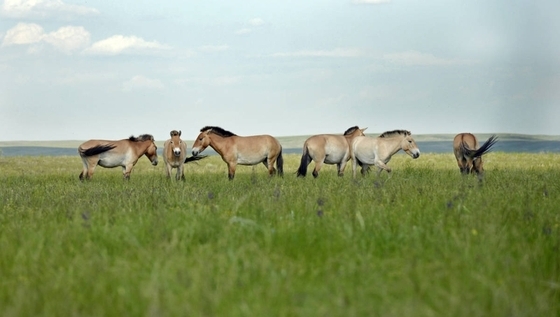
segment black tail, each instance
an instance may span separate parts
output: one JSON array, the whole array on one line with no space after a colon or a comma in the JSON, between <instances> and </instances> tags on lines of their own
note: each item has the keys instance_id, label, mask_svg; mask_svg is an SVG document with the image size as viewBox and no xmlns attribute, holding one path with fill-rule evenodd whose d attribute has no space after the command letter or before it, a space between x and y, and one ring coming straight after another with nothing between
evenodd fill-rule
<instances>
[{"instance_id":1,"label":"black tail","mask_svg":"<svg viewBox=\"0 0 560 317\"><path fill-rule=\"evenodd\" d=\"M498 137L496 135L492 135L480 148L476 149L470 149L463 141L462 146L462 148L465 155L471 158L480 157L485 154L489 152L492 146L498 141Z\"/></svg>"},{"instance_id":2,"label":"black tail","mask_svg":"<svg viewBox=\"0 0 560 317\"><path fill-rule=\"evenodd\" d=\"M203 159L207 157L207 155L199 155L195 156L187 157L184 162L185 164L190 162L197 161Z\"/></svg>"},{"instance_id":3,"label":"black tail","mask_svg":"<svg viewBox=\"0 0 560 317\"><path fill-rule=\"evenodd\" d=\"M82 156L88 157L91 156L103 153L113 149L117 146L116 145L108 144L106 145L99 145L85 150L80 147L78 150L79 154Z\"/></svg>"},{"instance_id":4,"label":"black tail","mask_svg":"<svg viewBox=\"0 0 560 317\"><path fill-rule=\"evenodd\" d=\"M307 145L304 145L303 152L300 165L297 171L297 177L305 177L307 172L307 168L311 161L311 158L308 152L308 150Z\"/></svg>"},{"instance_id":5,"label":"black tail","mask_svg":"<svg viewBox=\"0 0 560 317\"><path fill-rule=\"evenodd\" d=\"M282 150L281 150L276 162L277 170L279 176L283 176L283 161Z\"/></svg>"}]
</instances>

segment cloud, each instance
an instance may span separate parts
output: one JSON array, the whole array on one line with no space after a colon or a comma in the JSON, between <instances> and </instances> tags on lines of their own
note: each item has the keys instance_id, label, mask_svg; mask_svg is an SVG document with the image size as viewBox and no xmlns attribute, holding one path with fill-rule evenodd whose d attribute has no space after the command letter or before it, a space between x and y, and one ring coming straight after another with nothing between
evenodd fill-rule
<instances>
[{"instance_id":1,"label":"cloud","mask_svg":"<svg viewBox=\"0 0 560 317\"><path fill-rule=\"evenodd\" d=\"M373 5L382 4L390 3L390 0L353 0L352 3L357 4L369 4Z\"/></svg>"},{"instance_id":2,"label":"cloud","mask_svg":"<svg viewBox=\"0 0 560 317\"><path fill-rule=\"evenodd\" d=\"M211 45L205 45L207 46L202 46L198 48L199 51L208 53L224 51L229 49L229 46L227 45L219 45L215 46Z\"/></svg>"},{"instance_id":3,"label":"cloud","mask_svg":"<svg viewBox=\"0 0 560 317\"><path fill-rule=\"evenodd\" d=\"M0 15L12 18L43 18L62 14L77 15L92 15L100 13L97 9L79 5L67 4L60 0L4 0L4 2L0 8Z\"/></svg>"},{"instance_id":4,"label":"cloud","mask_svg":"<svg viewBox=\"0 0 560 317\"><path fill-rule=\"evenodd\" d=\"M473 61L457 59L446 59L437 57L431 54L427 54L414 51L409 51L405 52L388 54L383 54L383 59L388 62L394 64L406 66L449 66L462 65L473 64Z\"/></svg>"},{"instance_id":5,"label":"cloud","mask_svg":"<svg viewBox=\"0 0 560 317\"><path fill-rule=\"evenodd\" d=\"M115 35L111 37L94 43L83 52L87 54L102 55L135 54L148 53L155 51L166 50L172 48L168 46L161 44L156 41L146 41L140 37L132 36Z\"/></svg>"},{"instance_id":6,"label":"cloud","mask_svg":"<svg viewBox=\"0 0 560 317\"><path fill-rule=\"evenodd\" d=\"M40 25L32 23L18 23L16 26L8 30L2 42L2 46L21 45L30 45L43 43L47 43L57 49L68 53L82 48L88 45L90 38L90 33L81 26L68 26L62 27L53 32L45 33L43 28ZM31 48L30 51L35 51L37 48Z\"/></svg>"},{"instance_id":7,"label":"cloud","mask_svg":"<svg viewBox=\"0 0 560 317\"><path fill-rule=\"evenodd\" d=\"M23 23L19 23L14 27L7 31L2 42L2 46L19 45L31 44L40 42L44 35L44 30L40 25L34 24Z\"/></svg>"},{"instance_id":8,"label":"cloud","mask_svg":"<svg viewBox=\"0 0 560 317\"><path fill-rule=\"evenodd\" d=\"M261 18L254 18L250 20L249 19L249 24L252 26L261 26L265 23L264 22Z\"/></svg>"},{"instance_id":9,"label":"cloud","mask_svg":"<svg viewBox=\"0 0 560 317\"><path fill-rule=\"evenodd\" d=\"M147 89L156 90L161 90L165 88L164 84L158 79L150 79L143 76L138 75L123 83L123 91L128 92L135 90L143 90Z\"/></svg>"},{"instance_id":10,"label":"cloud","mask_svg":"<svg viewBox=\"0 0 560 317\"><path fill-rule=\"evenodd\" d=\"M247 23L252 27L257 27L257 28L265 24L264 20L260 18L252 18L254 19L250 19ZM252 30L254 29L246 27L235 31L235 34L240 35L248 34L254 31Z\"/></svg>"},{"instance_id":11,"label":"cloud","mask_svg":"<svg viewBox=\"0 0 560 317\"><path fill-rule=\"evenodd\" d=\"M274 57L358 57L363 56L363 52L359 49L347 48L338 48L331 50L305 50L293 52L285 52L275 53L270 56Z\"/></svg>"},{"instance_id":12,"label":"cloud","mask_svg":"<svg viewBox=\"0 0 560 317\"><path fill-rule=\"evenodd\" d=\"M44 36L43 40L48 43L60 50L68 52L80 49L86 46L90 41L90 33L82 27L67 26L59 28L57 31L48 34Z\"/></svg>"}]
</instances>

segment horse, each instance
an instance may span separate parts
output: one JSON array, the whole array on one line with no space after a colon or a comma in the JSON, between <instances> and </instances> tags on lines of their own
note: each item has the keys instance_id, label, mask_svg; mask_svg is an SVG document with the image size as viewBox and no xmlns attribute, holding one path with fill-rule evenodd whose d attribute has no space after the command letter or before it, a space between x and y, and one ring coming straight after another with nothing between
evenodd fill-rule
<instances>
[{"instance_id":1,"label":"horse","mask_svg":"<svg viewBox=\"0 0 560 317\"><path fill-rule=\"evenodd\" d=\"M89 140L83 143L78 147L78 151L83 163L83 169L79 176L79 180L91 179L96 166L99 165L103 167L110 168L121 166L123 170L123 178L129 180L132 169L142 155L146 156L155 167L158 163L157 148L153 136L149 134L143 134L137 137L131 136L127 139L117 140Z\"/></svg>"},{"instance_id":2,"label":"horse","mask_svg":"<svg viewBox=\"0 0 560 317\"><path fill-rule=\"evenodd\" d=\"M481 181L484 173L482 156L490 151L491 147L497 142L497 135L492 135L480 148L476 136L470 133L461 133L454 136L453 149L456 160L461 173L461 174L466 175L472 173L476 173L479 181Z\"/></svg>"},{"instance_id":3,"label":"horse","mask_svg":"<svg viewBox=\"0 0 560 317\"><path fill-rule=\"evenodd\" d=\"M207 156L194 156L187 158L186 155L186 143L181 140L181 131L173 130L169 133L171 138L165 141L163 151L163 157L166 167L167 178L170 178L173 167L177 169L176 180L185 180L184 171L184 163L195 161L205 158Z\"/></svg>"},{"instance_id":4,"label":"horse","mask_svg":"<svg viewBox=\"0 0 560 317\"><path fill-rule=\"evenodd\" d=\"M365 136L363 132L368 128L360 129L357 125L346 130L343 135L325 134L314 135L308 138L304 143L300 166L297 171L297 176L302 178L306 176L308 166L313 159L315 166L312 174L316 179L323 164L337 164L338 176L343 176L346 164L350 158L350 146L353 139L357 136Z\"/></svg>"},{"instance_id":5,"label":"horse","mask_svg":"<svg viewBox=\"0 0 560 317\"><path fill-rule=\"evenodd\" d=\"M389 174L392 169L386 165L390 160L392 156L402 149L415 160L420 156L420 151L411 135L411 132L406 130L395 130L391 131L387 131L375 138L364 136L355 137L352 143L351 157L353 161L353 177L356 178L356 173L357 165L362 166L361 172L363 176L369 169L370 164L378 167L378 177L383 170L386 170Z\"/></svg>"},{"instance_id":6,"label":"horse","mask_svg":"<svg viewBox=\"0 0 560 317\"><path fill-rule=\"evenodd\" d=\"M216 126L205 126L201 130L194 143L192 149L192 155L196 156L203 151L209 146L215 150L221 157L228 167L228 178L232 181L234 178L237 164L242 165L255 165L262 162L267 168L270 176L278 173L279 177L283 175L283 166L282 147L277 139L269 135L240 136ZM277 170L273 167L274 163L276 163Z\"/></svg>"}]
</instances>

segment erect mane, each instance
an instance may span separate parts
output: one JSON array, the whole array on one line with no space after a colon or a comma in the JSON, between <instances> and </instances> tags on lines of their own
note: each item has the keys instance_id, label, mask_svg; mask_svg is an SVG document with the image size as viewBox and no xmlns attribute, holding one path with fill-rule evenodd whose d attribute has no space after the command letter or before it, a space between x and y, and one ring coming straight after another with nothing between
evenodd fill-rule
<instances>
[{"instance_id":1,"label":"erect mane","mask_svg":"<svg viewBox=\"0 0 560 317\"><path fill-rule=\"evenodd\" d=\"M406 130L394 130L390 131L383 132L379 137L385 138L383 137L391 137L397 135L402 135L407 136L411 135L411 132Z\"/></svg>"},{"instance_id":2,"label":"erect mane","mask_svg":"<svg viewBox=\"0 0 560 317\"><path fill-rule=\"evenodd\" d=\"M356 130L360 128L358 126L354 126L349 128L344 132L344 135L349 135L356 131Z\"/></svg>"},{"instance_id":3,"label":"erect mane","mask_svg":"<svg viewBox=\"0 0 560 317\"><path fill-rule=\"evenodd\" d=\"M218 135L224 137L228 137L235 136L237 135L229 131L225 130L220 127L214 126L204 126L200 131L200 132L204 132L210 130L211 133L214 133Z\"/></svg>"},{"instance_id":4,"label":"erect mane","mask_svg":"<svg viewBox=\"0 0 560 317\"><path fill-rule=\"evenodd\" d=\"M130 136L128 140L133 141L131 142L135 142L150 141L148 140L154 141L154 137L150 134L143 134L141 135L137 136L139 137Z\"/></svg>"}]
</instances>

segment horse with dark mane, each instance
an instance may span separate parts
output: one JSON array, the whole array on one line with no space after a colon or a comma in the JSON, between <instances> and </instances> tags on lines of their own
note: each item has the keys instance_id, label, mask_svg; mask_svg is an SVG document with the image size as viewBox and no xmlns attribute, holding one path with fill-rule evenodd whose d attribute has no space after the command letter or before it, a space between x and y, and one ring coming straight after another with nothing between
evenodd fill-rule
<instances>
[{"instance_id":1,"label":"horse with dark mane","mask_svg":"<svg viewBox=\"0 0 560 317\"><path fill-rule=\"evenodd\" d=\"M492 135L480 148L476 136L471 133L460 133L455 136L453 143L453 150L459 169L463 175L467 175L470 173L476 173L479 180L482 180L484 172L482 156L490 151L491 147L497 142L497 135Z\"/></svg>"},{"instance_id":2,"label":"horse with dark mane","mask_svg":"<svg viewBox=\"0 0 560 317\"><path fill-rule=\"evenodd\" d=\"M184 164L190 162L199 160L204 158L207 156L194 156L187 158L186 150L187 144L180 138L181 134L181 131L173 130L169 133L171 138L165 141L163 151L163 157L166 167L166 173L168 178L172 177L170 176L173 168L177 168L176 176L176 180L185 180L184 171Z\"/></svg>"},{"instance_id":3,"label":"horse with dark mane","mask_svg":"<svg viewBox=\"0 0 560 317\"><path fill-rule=\"evenodd\" d=\"M350 146L353 139L358 136L365 136L363 132L368 128L360 129L357 125L347 129L343 135L327 134L322 134L311 136L304 142L301 162L297 172L297 177L305 177L307 172L307 168L312 160L315 164L312 174L316 179L323 164L337 164L338 176L343 176L346 164L350 158Z\"/></svg>"},{"instance_id":4,"label":"horse with dark mane","mask_svg":"<svg viewBox=\"0 0 560 317\"><path fill-rule=\"evenodd\" d=\"M221 157L228 167L228 177L231 181L234 178L237 165L255 165L262 162L267 168L270 176L277 174L283 176L283 168L282 147L277 139L269 135L240 136L216 126L205 126L201 130L194 143L192 149L192 155L196 156L203 151L209 146L215 150ZM277 170L273 167L276 162Z\"/></svg>"},{"instance_id":5,"label":"horse with dark mane","mask_svg":"<svg viewBox=\"0 0 560 317\"><path fill-rule=\"evenodd\" d=\"M385 132L375 138L363 136L356 137L352 143L352 150L351 154L353 162L353 177L356 176L357 165L362 166L361 172L363 176L369 169L370 164L378 167L378 175L384 170L390 173L391 169L387 164L393 155L402 150L416 160L420 155L420 151L411 135L411 132L406 130L394 130Z\"/></svg>"},{"instance_id":6,"label":"horse with dark mane","mask_svg":"<svg viewBox=\"0 0 560 317\"><path fill-rule=\"evenodd\" d=\"M78 151L83 163L83 169L79 176L80 180L87 179L91 179L96 166L99 165L103 167L110 168L121 166L123 171L123 177L128 180L132 169L140 157L144 155L149 159L154 166L158 164L157 149L153 136L149 134L144 134L137 137L132 136L127 139L117 140L90 140L83 143L78 147Z\"/></svg>"}]
</instances>

